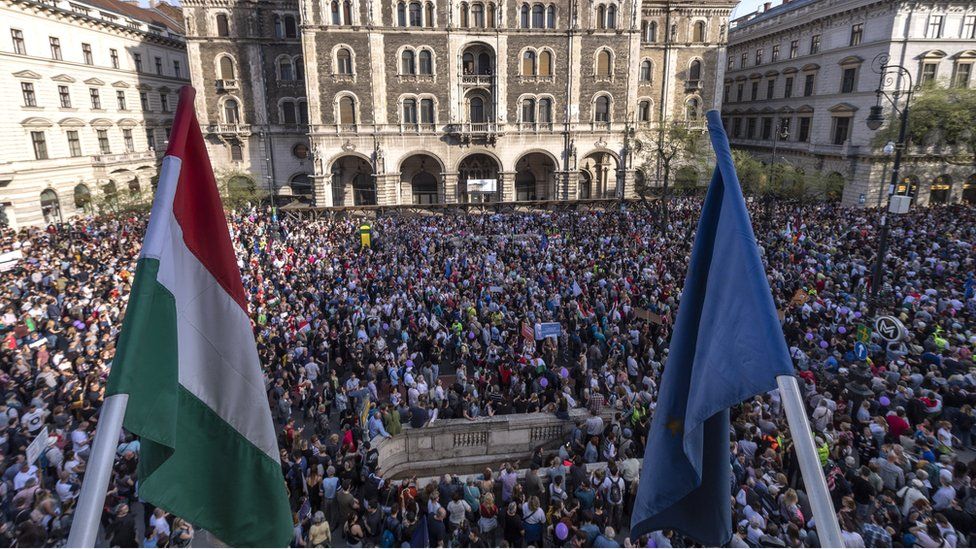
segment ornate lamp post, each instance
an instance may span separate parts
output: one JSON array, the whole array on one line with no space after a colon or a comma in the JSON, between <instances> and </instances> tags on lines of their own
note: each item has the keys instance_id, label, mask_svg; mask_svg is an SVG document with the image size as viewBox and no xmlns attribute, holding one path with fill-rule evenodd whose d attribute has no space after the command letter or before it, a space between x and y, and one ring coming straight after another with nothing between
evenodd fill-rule
<instances>
[{"instance_id":1,"label":"ornate lamp post","mask_svg":"<svg viewBox=\"0 0 976 549\"><path fill-rule=\"evenodd\" d=\"M871 107L866 123L869 129L873 131L878 130L886 120L882 103L882 97L891 104L893 114L899 116L900 127L897 140L894 144L894 160L891 175L891 186L897 191L902 157L906 144L909 109L914 89L911 72L901 65L889 63L888 53L881 53L872 62L873 71L880 75L878 87L876 91L877 100L876 105ZM877 310L880 287L883 281L883 269L889 231L888 212L882 212L878 251L873 271L869 304L869 314L872 319ZM892 194L889 198L889 211L891 208ZM894 85L894 90L890 92L885 90ZM904 97L903 106L899 103ZM907 81L907 90L904 86Z\"/></svg>"}]
</instances>

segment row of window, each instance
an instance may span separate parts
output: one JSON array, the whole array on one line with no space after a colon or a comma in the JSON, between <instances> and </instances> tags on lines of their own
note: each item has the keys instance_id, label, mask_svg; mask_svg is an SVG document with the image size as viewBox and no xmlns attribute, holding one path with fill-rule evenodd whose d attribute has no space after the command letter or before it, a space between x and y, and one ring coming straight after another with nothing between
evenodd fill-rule
<instances>
[{"instance_id":1,"label":"row of window","mask_svg":"<svg viewBox=\"0 0 976 549\"><path fill-rule=\"evenodd\" d=\"M42 108L38 101L34 83L30 82L21 82L21 88L24 107ZM65 85L58 85L59 108L70 109L74 108L69 86ZM104 110L100 88L88 88L91 110ZM122 90L116 90L116 106L119 111L128 111L129 109L126 92ZM139 91L140 109L145 112L152 112L148 92ZM160 92L159 97L162 112L166 113L170 112L169 95L165 92Z\"/></svg>"},{"instance_id":2,"label":"row of window","mask_svg":"<svg viewBox=\"0 0 976 549\"><path fill-rule=\"evenodd\" d=\"M925 38L932 39L946 38L945 33L945 16L932 14L928 18L925 30ZM976 39L976 15L965 15L957 36L962 39ZM851 47L860 45L864 38L864 23L856 23L851 26L847 43ZM821 49L821 34L815 34L810 37L807 52L811 55L819 53ZM766 60L764 47L758 47L753 53L753 66L761 66ZM799 57L800 39L790 40L788 58L793 59ZM777 62L780 58L780 44L771 45L769 62ZM746 68L750 57L749 52L742 52L739 56L739 69ZM728 69L732 70L735 66L735 55L730 55L728 59Z\"/></svg>"},{"instance_id":3,"label":"row of window","mask_svg":"<svg viewBox=\"0 0 976 549\"><path fill-rule=\"evenodd\" d=\"M746 98L745 91L746 82L738 82L735 86L735 96L731 96L732 88L731 84L727 83L724 89L723 102L727 103L749 101L755 101L760 99L760 79L752 79L750 86L750 94ZM840 93L850 93L855 91L858 72L856 67L844 68ZM808 97L814 94L816 74L813 72L803 75L803 82L802 97ZM790 98L794 96L794 88L795 76L787 75L784 80L782 98ZM764 100L776 99L775 93L777 77L769 77L766 81Z\"/></svg>"},{"instance_id":4,"label":"row of window","mask_svg":"<svg viewBox=\"0 0 976 549\"><path fill-rule=\"evenodd\" d=\"M11 28L11 36L13 52L22 55L28 55L24 33L19 29ZM60 37L49 36L50 59L59 61L63 60L63 52ZM95 58L91 44L82 42L81 47L82 61L88 65L95 65ZM118 48L109 48L109 56L110 66L115 69L121 69ZM172 60L172 76L179 78L185 78L180 60ZM154 60L155 74L164 76L164 67L163 58L155 55ZM143 65L141 53L132 53L133 64L137 72L143 72Z\"/></svg>"},{"instance_id":5,"label":"row of window","mask_svg":"<svg viewBox=\"0 0 976 549\"><path fill-rule=\"evenodd\" d=\"M309 123L307 101L303 98L281 98L278 103L278 119L280 124L289 125L301 124L305 125ZM245 123L241 113L241 104L235 97L226 97L221 100L220 109L222 123L234 125Z\"/></svg>"},{"instance_id":6,"label":"row of window","mask_svg":"<svg viewBox=\"0 0 976 549\"><path fill-rule=\"evenodd\" d=\"M29 132L35 160L45 160L51 158L48 147L47 134L46 130L33 130ZM85 155L79 130L65 130L65 137L69 157L80 157ZM112 154L111 141L109 137L109 130L96 128L95 135L98 146L98 154ZM125 152L132 152L136 151L132 128L121 128L123 145ZM155 137L155 128L148 128L146 132L148 148L155 149L156 142ZM168 141L169 135L169 130L167 127L166 132Z\"/></svg>"},{"instance_id":7,"label":"row of window","mask_svg":"<svg viewBox=\"0 0 976 549\"><path fill-rule=\"evenodd\" d=\"M797 127L795 134L791 132L792 118L784 117L779 119L777 124L772 116L758 117L732 117L731 137L758 140L806 143L810 142L813 113L812 109L796 117ZM843 145L850 140L854 117L850 114L832 116L830 136L830 144L837 145ZM729 118L725 118L725 125L728 130Z\"/></svg>"},{"instance_id":8,"label":"row of window","mask_svg":"<svg viewBox=\"0 0 976 549\"><path fill-rule=\"evenodd\" d=\"M656 21L643 20L641 24L641 42L649 44L657 43L659 41L658 24ZM707 43L707 29L705 21L694 21L689 28L689 42L702 43ZM668 41L670 42L678 40L677 33L677 26L672 26L672 35Z\"/></svg>"},{"instance_id":9,"label":"row of window","mask_svg":"<svg viewBox=\"0 0 976 549\"><path fill-rule=\"evenodd\" d=\"M409 126L432 127L437 121L437 105L435 97L431 95L408 95L400 98L400 124ZM518 104L518 124L535 125L541 128L550 127L553 122L554 110L554 98L548 95L520 97ZM345 126L357 125L357 99L352 94L344 93L336 98L336 115L339 124ZM475 95L466 100L466 122L483 123L490 121L490 99ZM613 120L613 98L609 93L600 92L592 100L592 122L610 124ZM701 119L701 99L696 96L687 99L685 103L685 115L687 120L696 121ZM651 121L653 116L652 101L648 99L640 99L635 121L645 123Z\"/></svg>"}]
</instances>

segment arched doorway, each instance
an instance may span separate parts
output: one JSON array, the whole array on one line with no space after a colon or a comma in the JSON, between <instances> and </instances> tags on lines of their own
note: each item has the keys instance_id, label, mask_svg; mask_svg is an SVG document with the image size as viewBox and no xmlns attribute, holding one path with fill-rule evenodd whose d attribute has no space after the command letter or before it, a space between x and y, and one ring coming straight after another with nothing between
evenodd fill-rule
<instances>
[{"instance_id":1,"label":"arched doorway","mask_svg":"<svg viewBox=\"0 0 976 549\"><path fill-rule=\"evenodd\" d=\"M976 173L969 176L964 183L963 187L962 198L963 201L970 204L976 204Z\"/></svg>"},{"instance_id":2,"label":"arched doorway","mask_svg":"<svg viewBox=\"0 0 976 549\"><path fill-rule=\"evenodd\" d=\"M118 196L117 185L115 181L111 181L102 187L102 193L107 203L111 203L117 200Z\"/></svg>"},{"instance_id":3,"label":"arched doorway","mask_svg":"<svg viewBox=\"0 0 976 549\"><path fill-rule=\"evenodd\" d=\"M250 193L255 191L256 187L255 182L249 177L241 175L237 175L228 179L227 184L228 191L232 193L243 193L245 192Z\"/></svg>"},{"instance_id":4,"label":"arched doorway","mask_svg":"<svg viewBox=\"0 0 976 549\"><path fill-rule=\"evenodd\" d=\"M487 154L475 153L464 158L459 165L458 172L458 191L459 199L463 202L473 202L477 203L497 201L498 192L498 174L500 168L496 160ZM489 189L494 181L494 192L484 192L480 189ZM467 182L471 181L470 190Z\"/></svg>"},{"instance_id":5,"label":"arched doorway","mask_svg":"<svg viewBox=\"0 0 976 549\"><path fill-rule=\"evenodd\" d=\"M822 198L829 201L838 201L842 197L845 184L845 179L843 175L837 172L833 172L827 176L823 192Z\"/></svg>"},{"instance_id":6,"label":"arched doorway","mask_svg":"<svg viewBox=\"0 0 976 549\"><path fill-rule=\"evenodd\" d=\"M947 174L942 174L934 179L930 187L929 204L944 204L949 202L952 184L951 176Z\"/></svg>"},{"instance_id":7,"label":"arched doorway","mask_svg":"<svg viewBox=\"0 0 976 549\"><path fill-rule=\"evenodd\" d=\"M136 178L130 179L127 185L130 196L134 197L138 197L141 193L141 186L139 180Z\"/></svg>"},{"instance_id":8,"label":"arched doorway","mask_svg":"<svg viewBox=\"0 0 976 549\"><path fill-rule=\"evenodd\" d=\"M578 188L578 199L588 199L592 197L592 176L590 172L585 170L581 170L579 175Z\"/></svg>"},{"instance_id":9,"label":"arched doorway","mask_svg":"<svg viewBox=\"0 0 976 549\"><path fill-rule=\"evenodd\" d=\"M331 168L333 192L333 205L338 206L348 206L357 205L361 206L377 204L377 195L372 166L369 161L362 157L353 155L345 155L334 161Z\"/></svg>"},{"instance_id":10,"label":"arched doorway","mask_svg":"<svg viewBox=\"0 0 976 549\"><path fill-rule=\"evenodd\" d=\"M438 204L442 202L441 196L442 194L441 173L443 173L443 165L439 160L429 154L414 154L404 159L400 166L401 196L401 201L419 205Z\"/></svg>"},{"instance_id":11,"label":"arched doorway","mask_svg":"<svg viewBox=\"0 0 976 549\"><path fill-rule=\"evenodd\" d=\"M294 195L308 196L312 196L312 185L311 180L308 174L303 173L294 175L290 180L289 185Z\"/></svg>"},{"instance_id":12,"label":"arched doorway","mask_svg":"<svg viewBox=\"0 0 976 549\"><path fill-rule=\"evenodd\" d=\"M60 223L62 219L60 203L57 193L52 189L46 189L40 193L40 199L41 209L45 223Z\"/></svg>"},{"instance_id":13,"label":"arched doorway","mask_svg":"<svg viewBox=\"0 0 976 549\"><path fill-rule=\"evenodd\" d=\"M590 184L590 198L615 198L617 193L617 175L618 164L616 158L608 152L598 151L586 155L580 164L581 178L588 177Z\"/></svg>"},{"instance_id":14,"label":"arched doorway","mask_svg":"<svg viewBox=\"0 0 976 549\"><path fill-rule=\"evenodd\" d=\"M76 210L91 213L91 193L89 187L83 184L80 184L75 187L73 192L74 198L74 203Z\"/></svg>"},{"instance_id":15,"label":"arched doorway","mask_svg":"<svg viewBox=\"0 0 976 549\"><path fill-rule=\"evenodd\" d=\"M552 200L555 195L555 177L556 165L554 160L549 155L542 153L529 153L519 159L516 163L515 196L515 201L534 200Z\"/></svg>"},{"instance_id":16,"label":"arched doorway","mask_svg":"<svg viewBox=\"0 0 976 549\"><path fill-rule=\"evenodd\" d=\"M895 192L895 194L907 195L914 198L916 196L919 184L918 176L910 175L902 178Z\"/></svg>"}]
</instances>

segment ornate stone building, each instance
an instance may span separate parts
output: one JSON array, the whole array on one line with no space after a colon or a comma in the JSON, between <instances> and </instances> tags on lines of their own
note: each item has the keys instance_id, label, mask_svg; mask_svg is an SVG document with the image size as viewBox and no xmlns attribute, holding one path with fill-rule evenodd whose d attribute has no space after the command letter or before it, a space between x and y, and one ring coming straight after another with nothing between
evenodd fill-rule
<instances>
[{"instance_id":1,"label":"ornate stone building","mask_svg":"<svg viewBox=\"0 0 976 549\"><path fill-rule=\"evenodd\" d=\"M845 205L883 206L889 184L890 157L874 144L875 133L865 125L871 106L875 105L880 75L872 70L872 61L881 53L910 71L914 85L932 81L971 88L976 82L972 75L976 54L976 5L956 0L903 1L863 0L791 0L772 8L768 2L763 9L733 21L729 41L722 113L733 147L749 150L765 161L783 162L836 177L846 183L843 196ZM910 189L919 204L964 201L976 202L976 173L970 161L961 165L933 150L920 151L913 147L906 152L901 169L901 187ZM889 92L900 83L906 89L908 84L893 80L885 86ZM890 119L889 103L882 102Z\"/></svg>"},{"instance_id":2,"label":"ornate stone building","mask_svg":"<svg viewBox=\"0 0 976 549\"><path fill-rule=\"evenodd\" d=\"M189 82L180 10L163 3L147 9L116 0L0 0L0 72L4 77L0 92L4 116L0 118L0 204L12 226L53 223L91 210L93 203L111 202L114 197L149 193L157 171L157 156L164 151L179 87Z\"/></svg>"},{"instance_id":3,"label":"ornate stone building","mask_svg":"<svg viewBox=\"0 0 976 549\"><path fill-rule=\"evenodd\" d=\"M637 176L631 143L635 132L673 119L701 125L704 111L716 103L727 20L735 1L709 0L692 4L625 0L283 0L184 0L190 65L198 96L197 107L216 166L228 165L227 180L285 193L306 194L318 205L410 204L613 197L631 193Z\"/></svg>"}]
</instances>

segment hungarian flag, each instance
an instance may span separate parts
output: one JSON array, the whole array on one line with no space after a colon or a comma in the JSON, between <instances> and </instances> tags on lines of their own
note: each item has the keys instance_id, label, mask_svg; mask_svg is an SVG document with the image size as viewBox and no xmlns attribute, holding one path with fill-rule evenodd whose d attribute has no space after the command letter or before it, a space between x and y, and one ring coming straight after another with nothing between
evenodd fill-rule
<instances>
[{"instance_id":1,"label":"hungarian flag","mask_svg":"<svg viewBox=\"0 0 976 549\"><path fill-rule=\"evenodd\" d=\"M142 438L138 473L140 498L207 530L229 546L287 546L292 533L292 524L272 421L240 275L210 162L194 111L194 89L183 86L158 185L106 393L130 395L123 427Z\"/></svg>"}]
</instances>

